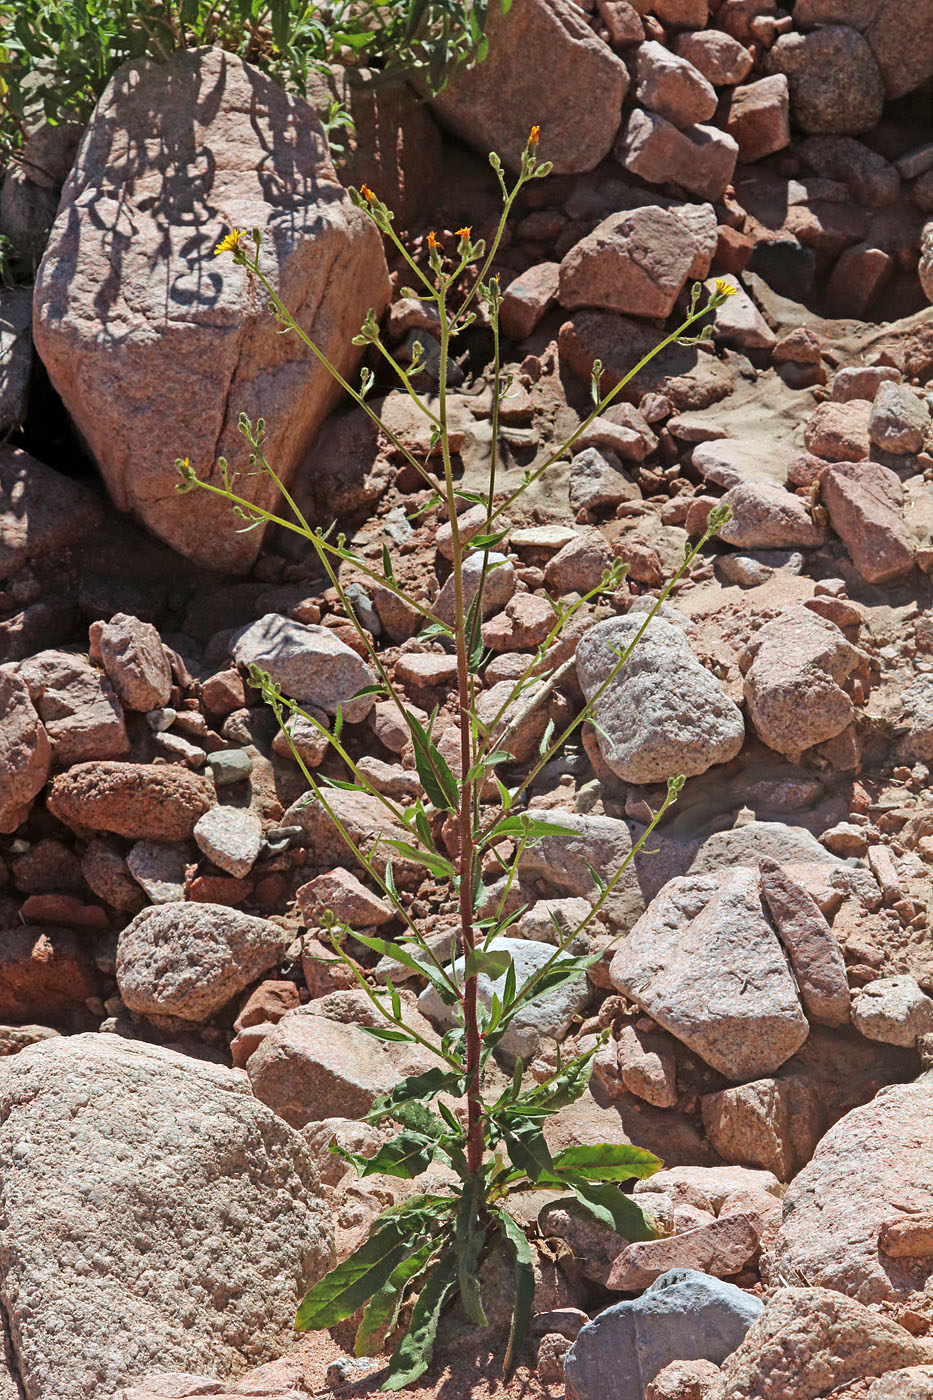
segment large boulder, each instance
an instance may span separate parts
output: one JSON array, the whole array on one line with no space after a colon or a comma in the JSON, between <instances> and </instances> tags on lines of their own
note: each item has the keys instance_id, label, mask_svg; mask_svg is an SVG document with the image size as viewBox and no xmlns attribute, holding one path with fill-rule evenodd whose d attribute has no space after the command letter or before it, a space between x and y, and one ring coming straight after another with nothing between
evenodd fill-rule
<instances>
[{"instance_id":1,"label":"large boulder","mask_svg":"<svg viewBox=\"0 0 933 1400\"><path fill-rule=\"evenodd\" d=\"M0 1260L3 1297L25 1400L110 1400L115 1390L154 1369L202 1371L208 1367L230 1377L279 1355L291 1336L296 1303L332 1263L333 1238L309 1149L301 1136L252 1096L244 1075L158 1047L106 1034L45 1040L8 1060L0 1084Z\"/></svg>"},{"instance_id":2,"label":"large boulder","mask_svg":"<svg viewBox=\"0 0 933 1400\"><path fill-rule=\"evenodd\" d=\"M264 296L251 293L246 273L228 257L213 259L213 247L230 227L261 229L263 268L301 326L344 375L353 373L361 352L350 344L370 306L380 313L388 299L387 271L378 233L365 214L353 207L334 173L322 127L308 104L219 47L174 54L165 65L143 59L117 71L98 104L67 184L37 280L34 328L37 349L78 428L95 456L114 501L181 552L208 566L234 571L249 567L260 547L263 529L238 534L230 506L217 497L176 494L175 458L187 456L200 475L217 482L220 455L240 474L238 489L269 509L279 493L267 476L248 474L248 446L237 428L239 413L266 420L265 454L287 485L341 389L296 336L282 337Z\"/></svg>"},{"instance_id":3,"label":"large boulder","mask_svg":"<svg viewBox=\"0 0 933 1400\"><path fill-rule=\"evenodd\" d=\"M835 134L854 135L871 130L880 119L884 101L884 89L877 62L867 42L855 29L843 24L831 24L806 34L792 32L781 35L766 57L765 70L768 74L782 73L787 76L790 90L790 111L793 121L808 134Z\"/></svg>"},{"instance_id":4,"label":"large boulder","mask_svg":"<svg viewBox=\"0 0 933 1400\"><path fill-rule=\"evenodd\" d=\"M25 681L10 669L0 667L0 833L13 832L27 817L35 797L46 781L51 761L51 745L45 729L33 704Z\"/></svg>"},{"instance_id":5,"label":"large boulder","mask_svg":"<svg viewBox=\"0 0 933 1400\"><path fill-rule=\"evenodd\" d=\"M809 1283L841 1292L866 1303L922 1301L926 1307L933 1284L933 1258L894 1257L884 1251L885 1231L913 1216L929 1215L933 1206L933 1085L927 1076L912 1084L897 1084L884 1089L869 1103L848 1113L822 1138L811 1161L794 1180L785 1198L783 1223L763 1265L770 1280L806 1277Z\"/></svg>"},{"instance_id":6,"label":"large boulder","mask_svg":"<svg viewBox=\"0 0 933 1400\"><path fill-rule=\"evenodd\" d=\"M0 579L11 575L29 561L56 554L94 531L102 524L103 514L99 501L84 487L55 471L20 449L0 446Z\"/></svg>"},{"instance_id":7,"label":"large boulder","mask_svg":"<svg viewBox=\"0 0 933 1400\"><path fill-rule=\"evenodd\" d=\"M577 673L586 699L594 703L593 716L602 755L609 768L625 781L639 784L661 782L680 773L693 777L736 756L742 745L745 730L741 713L713 675L698 662L682 627L661 617L654 618L637 644L634 640L645 623L645 614L634 610L622 618L610 619L587 630L576 650ZM617 676L609 680L621 653L635 642L634 649Z\"/></svg>"},{"instance_id":8,"label":"large boulder","mask_svg":"<svg viewBox=\"0 0 933 1400\"><path fill-rule=\"evenodd\" d=\"M510 169L517 170L533 124L541 127L540 159L553 162L556 173L589 172L608 154L617 130L629 80L626 66L592 30L579 10L567 0L523 0L504 13L500 0L492 0L486 32L490 48L486 60L458 74L433 101L435 111L445 123L484 155L495 150Z\"/></svg>"},{"instance_id":9,"label":"large boulder","mask_svg":"<svg viewBox=\"0 0 933 1400\"><path fill-rule=\"evenodd\" d=\"M609 216L567 253L560 266L559 296L562 307L596 306L638 316L667 318L685 282L697 253L698 241L678 216L657 206L649 206Z\"/></svg>"}]
</instances>

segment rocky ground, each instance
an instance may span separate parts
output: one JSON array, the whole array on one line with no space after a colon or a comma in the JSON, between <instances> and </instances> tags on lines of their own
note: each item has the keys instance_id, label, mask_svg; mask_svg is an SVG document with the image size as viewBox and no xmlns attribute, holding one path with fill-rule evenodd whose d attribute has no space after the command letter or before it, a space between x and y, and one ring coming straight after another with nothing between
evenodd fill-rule
<instances>
[{"instance_id":1,"label":"rocky ground","mask_svg":"<svg viewBox=\"0 0 933 1400\"><path fill-rule=\"evenodd\" d=\"M667 1233L634 1245L551 1204L512 1202L536 1245L535 1340L509 1388L498 1382L509 1282L495 1257L484 1266L490 1334L451 1314L427 1396L567 1396L575 1400L928 1400L933 1396L933 800L933 430L930 417L933 7L885 0L708 1L516 0L508 20L491 12L489 60L428 104L411 91L354 96L357 130L339 177L376 186L423 257L425 232L491 234L500 207L487 149L514 166L533 120L556 171L524 194L500 257L505 354L514 384L500 423L503 497L586 417L594 359L614 384L681 314L693 280L732 279L709 344L665 350L512 513L488 597L481 703L492 714L564 605L593 588L614 559L629 565L619 589L585 605L541 668L554 681L512 735L519 776L548 726L593 692L720 500L732 510L581 733L534 783L529 804L575 829L526 851L512 953L534 964L596 893L590 868L610 874L638 840L671 775L688 775L681 797L585 938L604 958L514 1027L514 1045L538 1076L609 1027L587 1094L550 1124L551 1145L628 1140L658 1153L665 1170L635 1187ZM302 323L351 375L360 361L349 341L372 304L401 358L419 338L438 367L431 322L338 180L312 109L215 49L114 79L87 130L39 128L2 184L0 227L36 271L35 284L0 290L0 942L0 1397L4 1400L134 1400L375 1394L383 1359L354 1360L351 1328L293 1343L295 1303L406 1184L347 1172L329 1141L371 1153L382 1137L359 1119L420 1057L364 1035L373 1010L320 940L327 908L359 930L392 929L392 912L360 876L244 676L253 661L325 720L372 678L332 587L296 537L281 529L237 535L228 506L174 493L175 457L244 468L238 413L266 416L268 453L313 521L338 524L377 570L385 547L413 596L449 612L450 528L395 450L273 326L242 271L209 255L229 226L262 227L271 274ZM349 568L342 577L395 682L455 749L453 660L390 591ZM483 483L491 432L490 331L481 322L457 343L450 402L458 469L467 487ZM410 744L392 706L367 696L344 705L344 741L375 787L405 804L421 793ZM428 452L421 421L374 364L373 402L402 444ZM420 929L447 939L457 911L412 870L403 897ZM385 823L371 799L334 789L341 820L365 846ZM296 726L292 736L309 767L340 777L318 734ZM439 1015L416 976L401 992L413 1026ZM377 983L386 971L358 944L359 964Z\"/></svg>"}]
</instances>

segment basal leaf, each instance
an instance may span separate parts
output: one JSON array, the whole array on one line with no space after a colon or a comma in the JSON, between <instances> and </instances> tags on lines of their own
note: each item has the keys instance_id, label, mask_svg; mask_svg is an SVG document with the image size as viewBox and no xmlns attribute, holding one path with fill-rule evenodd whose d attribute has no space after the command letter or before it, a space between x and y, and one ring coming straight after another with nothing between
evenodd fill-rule
<instances>
[{"instance_id":1,"label":"basal leaf","mask_svg":"<svg viewBox=\"0 0 933 1400\"><path fill-rule=\"evenodd\" d=\"M503 1239L513 1256L515 1265L515 1293L510 1334L504 1365L505 1378L510 1377L516 1366L519 1353L528 1329L534 1306L535 1280L532 1249L522 1229L504 1209L496 1212L502 1232Z\"/></svg>"},{"instance_id":2,"label":"basal leaf","mask_svg":"<svg viewBox=\"0 0 933 1400\"><path fill-rule=\"evenodd\" d=\"M441 1312L455 1285L457 1272L457 1262L453 1250L448 1250L433 1267L427 1278L413 1309L408 1331L396 1350L390 1362L388 1376L383 1386L385 1391L395 1391L413 1383L426 1371L431 1361Z\"/></svg>"},{"instance_id":3,"label":"basal leaf","mask_svg":"<svg viewBox=\"0 0 933 1400\"><path fill-rule=\"evenodd\" d=\"M410 1230L402 1219L383 1217L370 1237L348 1258L334 1268L305 1295L297 1312L295 1327L298 1331L326 1329L350 1316L382 1287L406 1254L410 1238Z\"/></svg>"},{"instance_id":4,"label":"basal leaf","mask_svg":"<svg viewBox=\"0 0 933 1400\"><path fill-rule=\"evenodd\" d=\"M372 1296L366 1305L355 1339L354 1349L356 1357L371 1355L384 1333L391 1331L394 1326L407 1288L422 1270L426 1268L438 1246L437 1240L433 1239L415 1249L399 1264L379 1291Z\"/></svg>"}]
</instances>

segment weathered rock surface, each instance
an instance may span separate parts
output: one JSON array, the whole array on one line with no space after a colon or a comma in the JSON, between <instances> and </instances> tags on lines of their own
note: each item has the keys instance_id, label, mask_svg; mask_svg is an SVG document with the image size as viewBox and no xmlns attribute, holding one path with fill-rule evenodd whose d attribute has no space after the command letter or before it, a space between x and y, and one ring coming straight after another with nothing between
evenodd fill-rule
<instances>
[{"instance_id":1,"label":"weathered rock surface","mask_svg":"<svg viewBox=\"0 0 933 1400\"><path fill-rule=\"evenodd\" d=\"M63 822L77 830L109 832L131 838L167 841L182 840L190 836L199 817L213 805L213 794L210 786L204 779L177 765L151 765L111 762L90 762L78 764L53 780L47 800L48 809Z\"/></svg>"},{"instance_id":2,"label":"weathered rock surface","mask_svg":"<svg viewBox=\"0 0 933 1400\"><path fill-rule=\"evenodd\" d=\"M26 819L36 795L45 784L51 761L51 747L47 733L34 707L26 682L10 668L0 668L0 833L12 832Z\"/></svg>"},{"instance_id":3,"label":"weathered rock surface","mask_svg":"<svg viewBox=\"0 0 933 1400\"><path fill-rule=\"evenodd\" d=\"M912 976L881 977L859 989L852 1006L852 1021L862 1035L873 1041L904 1046L913 1046L919 1036L929 1034L933 1029L933 1000L925 994Z\"/></svg>"},{"instance_id":4,"label":"weathered rock surface","mask_svg":"<svg viewBox=\"0 0 933 1400\"><path fill-rule=\"evenodd\" d=\"M116 974L122 1000L131 1010L147 1016L173 1016L190 1021L203 1022L232 999L234 995L278 963L290 939L279 925L218 904L193 903L151 908L141 912L121 933L117 949Z\"/></svg>"},{"instance_id":5,"label":"weathered rock surface","mask_svg":"<svg viewBox=\"0 0 933 1400\"><path fill-rule=\"evenodd\" d=\"M3 287L0 291L0 432L6 433L13 428L19 428L25 420L29 385L33 362L31 331L32 309L32 296L30 287Z\"/></svg>"},{"instance_id":6,"label":"weathered rock surface","mask_svg":"<svg viewBox=\"0 0 933 1400\"><path fill-rule=\"evenodd\" d=\"M842 1026L850 1019L849 993L845 965L841 950L826 919L806 889L790 876L773 859L762 857L759 863L762 894L794 971L804 1009L811 1021L828 1026Z\"/></svg>"},{"instance_id":7,"label":"weathered rock surface","mask_svg":"<svg viewBox=\"0 0 933 1400\"><path fill-rule=\"evenodd\" d=\"M884 1227L907 1216L933 1210L933 1101L928 1077L913 1083L886 1087L869 1103L848 1113L822 1138L810 1163L797 1176L785 1196L783 1224L764 1261L767 1277L777 1279L803 1276L813 1285L837 1290L866 1304L890 1300L907 1301L928 1291L933 1273L933 1259L907 1260L892 1258L879 1249L879 1237Z\"/></svg>"},{"instance_id":8,"label":"weathered rock surface","mask_svg":"<svg viewBox=\"0 0 933 1400\"><path fill-rule=\"evenodd\" d=\"M898 578L910 570L914 561L914 544L905 522L903 512L904 493L900 480L893 471L877 462L838 462L820 474L821 499L826 507L833 528L842 539L858 571L868 583L883 583Z\"/></svg>"},{"instance_id":9,"label":"weathered rock surface","mask_svg":"<svg viewBox=\"0 0 933 1400\"><path fill-rule=\"evenodd\" d=\"M781 947L761 910L757 872L741 867L726 876L686 876L669 881L614 954L610 972L613 987L638 1003L656 1021L730 1079L745 1079L772 1072L804 1044L809 1028Z\"/></svg>"},{"instance_id":10,"label":"weathered rock surface","mask_svg":"<svg viewBox=\"0 0 933 1400\"><path fill-rule=\"evenodd\" d=\"M490 7L486 34L490 44L486 61L458 74L433 101L434 110L454 131L479 150L483 157L494 150L511 170L518 170L532 124L540 125L547 138L542 158L553 162L556 173L573 173L591 170L609 153L630 79L624 64L591 30L574 6L563 0L530 0L502 15L499 5Z\"/></svg>"},{"instance_id":11,"label":"weathered rock surface","mask_svg":"<svg viewBox=\"0 0 933 1400\"><path fill-rule=\"evenodd\" d=\"M99 501L90 491L44 464L21 449L4 446L0 449L0 578L13 574L28 561L52 555L90 534L101 525L103 514Z\"/></svg>"},{"instance_id":12,"label":"weathered rock surface","mask_svg":"<svg viewBox=\"0 0 933 1400\"><path fill-rule=\"evenodd\" d=\"M85 999L97 994L99 981L89 941L68 929L25 924L5 930L0 936L0 1021L15 1025L40 1020L57 1024L69 1022L76 1012L83 1012Z\"/></svg>"},{"instance_id":13,"label":"weathered rock surface","mask_svg":"<svg viewBox=\"0 0 933 1400\"><path fill-rule=\"evenodd\" d=\"M124 707L131 710L146 711L166 705L171 695L172 679L170 666L157 631L152 625L127 614L117 613L101 628L99 642L103 666Z\"/></svg>"},{"instance_id":14,"label":"weathered rock surface","mask_svg":"<svg viewBox=\"0 0 933 1400\"><path fill-rule=\"evenodd\" d=\"M837 1292L815 1287L784 1287L772 1297L739 1346L722 1364L722 1374L712 1387L711 1400L815 1400L848 1382L879 1375L896 1367L914 1364L926 1358L925 1344L897 1324Z\"/></svg>"},{"instance_id":15,"label":"weathered rock surface","mask_svg":"<svg viewBox=\"0 0 933 1400\"><path fill-rule=\"evenodd\" d=\"M607 873L611 879L631 855L633 842L629 826L623 821L612 817L561 812L557 825L576 834L546 835L527 846L520 864L522 878L541 880L556 894L587 898L594 903L599 893L590 868ZM634 864L630 862L603 906L602 917L623 930L629 929L645 908ZM555 814L545 809L529 808L528 815L532 818L555 822Z\"/></svg>"},{"instance_id":16,"label":"weathered rock surface","mask_svg":"<svg viewBox=\"0 0 933 1400\"><path fill-rule=\"evenodd\" d=\"M653 39L639 45L636 61L636 95L640 103L682 129L711 120L716 110L717 100L714 88L689 60L675 54Z\"/></svg>"},{"instance_id":17,"label":"weathered rock surface","mask_svg":"<svg viewBox=\"0 0 933 1400\"><path fill-rule=\"evenodd\" d=\"M221 869L236 877L244 877L251 870L258 856L262 840L262 822L251 809L219 806L205 813L196 823L193 834L201 851Z\"/></svg>"},{"instance_id":18,"label":"weathered rock surface","mask_svg":"<svg viewBox=\"0 0 933 1400\"><path fill-rule=\"evenodd\" d=\"M327 627L304 624L271 612L244 629L235 641L233 655L241 666L255 665L268 674L284 693L304 705L313 706L333 716L340 705L345 721L355 723L364 719L374 704L373 696L353 698L359 690L375 683L375 674L361 657Z\"/></svg>"},{"instance_id":19,"label":"weathered rock surface","mask_svg":"<svg viewBox=\"0 0 933 1400\"><path fill-rule=\"evenodd\" d=\"M345 375L352 372L361 353L350 344L370 305L380 313L389 296L379 233L343 192L329 159L325 135L311 107L242 61L218 48L175 53L164 66L148 60L129 64L113 76L95 111L67 184L37 280L34 331L38 353L99 465L113 500L176 548L207 566L235 571L249 567L260 546L263 528L237 534L229 505L206 494L176 494L175 458L188 456L200 475L214 478L219 455L244 474L237 487L271 510L278 490L263 474L246 476L248 448L237 427L239 413L266 420L265 452L287 484L341 390L293 336L283 340L262 299L247 300L245 272L228 257L213 259L213 247L232 226L263 231L263 267L304 329Z\"/></svg>"},{"instance_id":20,"label":"weathered rock surface","mask_svg":"<svg viewBox=\"0 0 933 1400\"><path fill-rule=\"evenodd\" d=\"M763 1309L760 1301L735 1286L696 1271L675 1269L656 1280L640 1298L615 1304L598 1315L580 1331L565 1361L568 1395L574 1400L602 1400L613 1394L644 1400L646 1387L658 1373L673 1360L705 1359L718 1364L733 1352Z\"/></svg>"},{"instance_id":21,"label":"weathered rock surface","mask_svg":"<svg viewBox=\"0 0 933 1400\"><path fill-rule=\"evenodd\" d=\"M637 783L659 782L680 773L692 776L733 758L742 746L745 731L741 713L709 671L700 665L680 627L659 617L654 619L621 670L595 702L594 714L601 753L610 769L624 780ZM632 643L644 621L643 615L634 613L598 624L587 631L577 645L577 673L586 698L591 700L618 663L617 653Z\"/></svg>"},{"instance_id":22,"label":"weathered rock surface","mask_svg":"<svg viewBox=\"0 0 933 1400\"><path fill-rule=\"evenodd\" d=\"M874 127L880 118L884 99L884 90L876 61L868 44L858 31L843 24L829 24L808 34L790 33L780 36L766 57L765 72L786 74L790 87L791 115L796 124L809 134L827 133L857 135Z\"/></svg>"},{"instance_id":23,"label":"weathered rock surface","mask_svg":"<svg viewBox=\"0 0 933 1400\"><path fill-rule=\"evenodd\" d=\"M560 266L559 297L562 306L569 309L584 306L599 307L645 317L667 318L685 282L697 253L697 241L677 215L652 204L636 210L611 215L566 254Z\"/></svg>"},{"instance_id":24,"label":"weathered rock surface","mask_svg":"<svg viewBox=\"0 0 933 1400\"><path fill-rule=\"evenodd\" d=\"M52 745L52 761L56 766L67 767L93 759L118 759L128 754L130 747L123 712L109 680L84 657L62 651L42 651L20 664L19 674L26 683Z\"/></svg>"},{"instance_id":25,"label":"weathered rock surface","mask_svg":"<svg viewBox=\"0 0 933 1400\"><path fill-rule=\"evenodd\" d=\"M823 532L814 523L804 503L798 496L765 482L749 481L732 487L724 494L723 504L729 506L733 516L718 532L721 539L735 547L755 549L790 549L818 547L823 541Z\"/></svg>"},{"instance_id":26,"label":"weathered rock surface","mask_svg":"<svg viewBox=\"0 0 933 1400\"><path fill-rule=\"evenodd\" d=\"M115 1390L155 1369L210 1368L230 1377L279 1355L289 1340L297 1301L331 1264L333 1244L327 1209L321 1201L310 1151L300 1136L253 1098L242 1075L161 1048L104 1034L47 1040L8 1060L0 1085L0 1191L3 1219L3 1293L25 1400L111 1400Z\"/></svg>"},{"instance_id":27,"label":"weathered rock surface","mask_svg":"<svg viewBox=\"0 0 933 1400\"><path fill-rule=\"evenodd\" d=\"M682 131L660 115L635 108L620 133L614 151L616 158L631 172L651 184L675 183L701 199L715 202L721 197L732 178L738 154L738 144L731 136L711 126L697 124Z\"/></svg>"}]
</instances>

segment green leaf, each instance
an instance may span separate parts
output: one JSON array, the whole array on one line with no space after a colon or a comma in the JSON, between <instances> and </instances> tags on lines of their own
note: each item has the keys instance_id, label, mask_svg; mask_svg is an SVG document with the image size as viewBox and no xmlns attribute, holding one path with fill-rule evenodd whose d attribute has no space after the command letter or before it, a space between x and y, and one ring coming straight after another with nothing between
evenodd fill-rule
<instances>
[{"instance_id":1,"label":"green leaf","mask_svg":"<svg viewBox=\"0 0 933 1400\"><path fill-rule=\"evenodd\" d=\"M430 801L440 810L457 810L460 794L460 787L449 766L424 728L413 714L405 710L405 718L411 733L417 773Z\"/></svg>"},{"instance_id":2,"label":"green leaf","mask_svg":"<svg viewBox=\"0 0 933 1400\"><path fill-rule=\"evenodd\" d=\"M404 1257L409 1247L410 1231L403 1219L383 1217L367 1240L347 1259L333 1269L306 1294L298 1310L295 1323L296 1330L302 1331L326 1329L350 1316L381 1288Z\"/></svg>"},{"instance_id":3,"label":"green leaf","mask_svg":"<svg viewBox=\"0 0 933 1400\"><path fill-rule=\"evenodd\" d=\"M361 1177L382 1173L409 1181L424 1172L437 1155L437 1143L419 1132L404 1131L389 1142L385 1144L370 1158L360 1157L356 1154L352 1154L354 1162Z\"/></svg>"},{"instance_id":4,"label":"green leaf","mask_svg":"<svg viewBox=\"0 0 933 1400\"><path fill-rule=\"evenodd\" d=\"M383 838L383 844L390 846L396 850L406 859L414 863L422 865L429 869L435 875L448 880L455 880L456 872L452 863L434 851L426 851L409 843L396 839Z\"/></svg>"},{"instance_id":5,"label":"green leaf","mask_svg":"<svg viewBox=\"0 0 933 1400\"><path fill-rule=\"evenodd\" d=\"M384 576L391 582L395 583L395 577L393 571L391 556L387 545L383 543L382 550L382 560Z\"/></svg>"},{"instance_id":6,"label":"green leaf","mask_svg":"<svg viewBox=\"0 0 933 1400\"><path fill-rule=\"evenodd\" d=\"M541 1123L536 1119L516 1115L502 1116L499 1127L507 1147L511 1161L524 1172L533 1183L545 1174L554 1175L554 1166L550 1151L544 1138Z\"/></svg>"},{"instance_id":7,"label":"green leaf","mask_svg":"<svg viewBox=\"0 0 933 1400\"><path fill-rule=\"evenodd\" d=\"M428 979L448 1005L456 995L456 987L433 965L428 956L427 949L418 944L413 945L420 948L423 956L419 958L409 953L405 947L400 944L356 931L352 934L356 941L385 957L389 958L412 971Z\"/></svg>"},{"instance_id":8,"label":"green leaf","mask_svg":"<svg viewBox=\"0 0 933 1400\"><path fill-rule=\"evenodd\" d=\"M484 1311L478 1279L479 1261L486 1237L486 1233L479 1223L477 1208L477 1190L475 1181L471 1181L463 1190L456 1219L454 1248L457 1257L458 1279L461 1301L468 1316L477 1326L488 1327L488 1321Z\"/></svg>"},{"instance_id":9,"label":"green leaf","mask_svg":"<svg viewBox=\"0 0 933 1400\"><path fill-rule=\"evenodd\" d=\"M356 1356L364 1356L372 1354L382 1335L393 1330L407 1287L429 1263L438 1246L437 1241L432 1239L428 1243L412 1248L410 1255L400 1263L380 1290L372 1296L366 1306L355 1338L354 1351Z\"/></svg>"},{"instance_id":10,"label":"green leaf","mask_svg":"<svg viewBox=\"0 0 933 1400\"><path fill-rule=\"evenodd\" d=\"M452 1071L446 1071L437 1066L420 1074L404 1078L388 1093L377 1098L363 1120L374 1123L386 1117L394 1117L398 1109L409 1104L417 1104L423 1107L441 1092L448 1092L460 1096L463 1092L463 1078Z\"/></svg>"},{"instance_id":11,"label":"green leaf","mask_svg":"<svg viewBox=\"0 0 933 1400\"><path fill-rule=\"evenodd\" d=\"M514 1371L520 1350L527 1332L533 1311L535 1287L534 1266L531 1247L522 1229L505 1210L498 1210L496 1214L500 1224L504 1241L512 1253L515 1264L515 1293L510 1334L504 1365L504 1375L508 1379Z\"/></svg>"},{"instance_id":12,"label":"green leaf","mask_svg":"<svg viewBox=\"0 0 933 1400\"><path fill-rule=\"evenodd\" d=\"M411 1033L391 1026L378 1026L374 1027L360 1026L361 1031L373 1038L382 1041L400 1043L411 1043L416 1039Z\"/></svg>"},{"instance_id":13,"label":"green leaf","mask_svg":"<svg viewBox=\"0 0 933 1400\"><path fill-rule=\"evenodd\" d=\"M565 1173L559 1178L571 1191L585 1211L601 1223L608 1226L630 1241L642 1241L657 1238L658 1232L653 1220L636 1202L635 1198L625 1195L615 1184L590 1182L583 1177Z\"/></svg>"},{"instance_id":14,"label":"green leaf","mask_svg":"<svg viewBox=\"0 0 933 1400\"><path fill-rule=\"evenodd\" d=\"M448 1250L442 1255L429 1274L413 1309L409 1328L392 1357L383 1390L395 1391L413 1383L427 1370L431 1360L441 1312L455 1284L457 1271L457 1262L453 1250Z\"/></svg>"},{"instance_id":15,"label":"green leaf","mask_svg":"<svg viewBox=\"0 0 933 1400\"><path fill-rule=\"evenodd\" d=\"M593 1180L622 1181L633 1178L647 1178L662 1168L662 1161L652 1153L630 1144L602 1144L578 1144L567 1148L554 1158L553 1164L555 1171L570 1171L579 1172Z\"/></svg>"},{"instance_id":16,"label":"green leaf","mask_svg":"<svg viewBox=\"0 0 933 1400\"><path fill-rule=\"evenodd\" d=\"M488 950L477 949L468 953L465 961L464 974L465 979L483 975L495 980L504 975L512 964L511 954L503 950Z\"/></svg>"}]
</instances>

